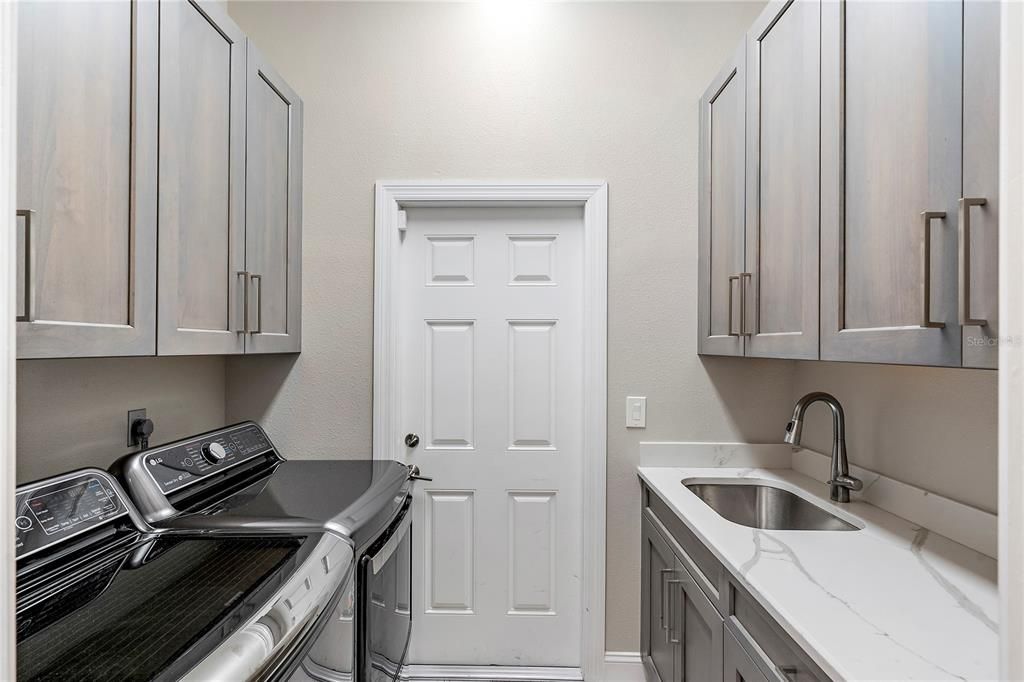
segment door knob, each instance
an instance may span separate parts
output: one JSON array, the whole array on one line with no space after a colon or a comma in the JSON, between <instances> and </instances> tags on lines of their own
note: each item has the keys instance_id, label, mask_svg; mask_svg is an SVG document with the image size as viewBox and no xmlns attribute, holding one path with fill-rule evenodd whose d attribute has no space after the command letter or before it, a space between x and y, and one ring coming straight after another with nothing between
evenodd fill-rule
<instances>
[{"instance_id":1,"label":"door knob","mask_svg":"<svg viewBox=\"0 0 1024 682\"><path fill-rule=\"evenodd\" d=\"M414 448L417 447L420 441L420 437L414 433L410 433L405 435L404 441L405 445L410 448Z\"/></svg>"}]
</instances>

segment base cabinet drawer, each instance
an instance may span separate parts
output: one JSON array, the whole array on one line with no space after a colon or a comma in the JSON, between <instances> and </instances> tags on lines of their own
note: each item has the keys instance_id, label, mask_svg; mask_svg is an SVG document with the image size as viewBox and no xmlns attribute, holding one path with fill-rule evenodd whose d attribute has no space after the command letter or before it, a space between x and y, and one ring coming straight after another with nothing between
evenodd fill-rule
<instances>
[{"instance_id":1,"label":"base cabinet drawer","mask_svg":"<svg viewBox=\"0 0 1024 682\"><path fill-rule=\"evenodd\" d=\"M728 623L736 638L748 645L747 649L760 653L756 658L763 659L766 669L775 673L774 678L787 682L822 682L830 680L789 637L773 619L738 584L732 583L729 590L730 605ZM774 676L769 673L769 680Z\"/></svg>"},{"instance_id":2,"label":"base cabinet drawer","mask_svg":"<svg viewBox=\"0 0 1024 682\"><path fill-rule=\"evenodd\" d=\"M731 631L727 627L724 639L724 664L723 681L728 682L768 682L768 678L755 664L753 660L739 643Z\"/></svg>"}]
</instances>

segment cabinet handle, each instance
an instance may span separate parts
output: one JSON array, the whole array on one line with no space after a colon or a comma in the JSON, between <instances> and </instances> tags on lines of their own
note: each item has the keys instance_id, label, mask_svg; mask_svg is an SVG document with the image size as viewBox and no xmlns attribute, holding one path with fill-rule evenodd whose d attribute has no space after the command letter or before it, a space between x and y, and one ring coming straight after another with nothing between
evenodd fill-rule
<instances>
[{"instance_id":1,"label":"cabinet handle","mask_svg":"<svg viewBox=\"0 0 1024 682\"><path fill-rule=\"evenodd\" d=\"M959 241L960 245L959 254L960 265L959 274L960 324L964 326L970 325L987 326L987 320L971 317L971 236L970 209L974 206L984 206L987 202L985 198L965 198L959 199L959 220L960 230Z\"/></svg>"},{"instance_id":2,"label":"cabinet handle","mask_svg":"<svg viewBox=\"0 0 1024 682\"><path fill-rule=\"evenodd\" d=\"M742 334L742 319L741 322L741 329L740 333L733 333L733 314L734 310L733 305L733 281L740 281L740 275L730 275L728 278L728 294L727 298L728 302L728 336L740 337ZM741 301L741 314L742 312L742 299Z\"/></svg>"},{"instance_id":3,"label":"cabinet handle","mask_svg":"<svg viewBox=\"0 0 1024 682\"><path fill-rule=\"evenodd\" d=\"M237 329L236 332L241 333L248 333L249 329L249 293L248 289L250 272L246 271L236 271L236 278L241 277L242 281L241 285L243 288L242 325L241 329Z\"/></svg>"},{"instance_id":4,"label":"cabinet handle","mask_svg":"<svg viewBox=\"0 0 1024 682\"><path fill-rule=\"evenodd\" d=\"M921 215L923 219L924 233L923 264L923 317L921 326L927 328L944 328L946 323L932 321L931 316L931 225L932 219L945 219L946 215L945 211L923 211Z\"/></svg>"},{"instance_id":5,"label":"cabinet handle","mask_svg":"<svg viewBox=\"0 0 1024 682\"><path fill-rule=\"evenodd\" d=\"M666 581L669 607L668 610L668 627L666 633L666 642L672 644L680 644L680 639L674 636L674 629L673 625L674 619L674 614L672 594L673 586L682 584L681 580L674 579Z\"/></svg>"},{"instance_id":6,"label":"cabinet handle","mask_svg":"<svg viewBox=\"0 0 1024 682\"><path fill-rule=\"evenodd\" d=\"M34 253L33 225L35 216L35 210L16 210L16 216L24 218L25 224L24 267L24 314L16 317L17 322L33 322L35 318L35 279L33 268L35 260Z\"/></svg>"},{"instance_id":7,"label":"cabinet handle","mask_svg":"<svg viewBox=\"0 0 1024 682\"><path fill-rule=\"evenodd\" d=\"M659 620L661 629L665 630L666 628L665 616L667 596L667 590L665 586L665 577L674 573L674 569L662 569L659 571L660 575L660 589Z\"/></svg>"},{"instance_id":8,"label":"cabinet handle","mask_svg":"<svg viewBox=\"0 0 1024 682\"><path fill-rule=\"evenodd\" d=\"M256 290L256 328L249 333L259 334L262 333L262 275L258 274L250 274L249 278L251 282L258 283Z\"/></svg>"},{"instance_id":9,"label":"cabinet handle","mask_svg":"<svg viewBox=\"0 0 1024 682\"><path fill-rule=\"evenodd\" d=\"M741 317L740 322L740 336L751 336L752 333L746 329L747 315L746 295L747 287L747 280L752 281L752 273L748 272L740 272L740 313Z\"/></svg>"}]
</instances>

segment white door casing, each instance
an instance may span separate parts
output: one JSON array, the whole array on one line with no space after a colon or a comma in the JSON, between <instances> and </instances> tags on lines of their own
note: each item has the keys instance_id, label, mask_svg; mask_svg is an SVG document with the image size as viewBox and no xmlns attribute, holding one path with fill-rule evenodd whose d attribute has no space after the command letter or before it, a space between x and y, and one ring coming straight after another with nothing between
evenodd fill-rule
<instances>
[{"instance_id":1,"label":"white door casing","mask_svg":"<svg viewBox=\"0 0 1024 682\"><path fill-rule=\"evenodd\" d=\"M507 185L456 183L379 183L377 190L374 455L414 463L435 480L418 484L414 504L414 623L410 662L427 664L550 666L579 667L599 680L604 658L604 550L606 242L606 188L602 183ZM407 449L402 440L410 431L419 435L419 446Z\"/></svg>"}]
</instances>

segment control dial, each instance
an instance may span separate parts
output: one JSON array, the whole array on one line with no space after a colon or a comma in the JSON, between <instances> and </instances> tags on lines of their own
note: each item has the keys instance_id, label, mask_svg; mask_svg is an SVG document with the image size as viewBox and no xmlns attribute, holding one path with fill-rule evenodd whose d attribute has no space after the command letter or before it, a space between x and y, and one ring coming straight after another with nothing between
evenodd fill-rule
<instances>
[{"instance_id":1,"label":"control dial","mask_svg":"<svg viewBox=\"0 0 1024 682\"><path fill-rule=\"evenodd\" d=\"M211 464L216 464L223 460L227 454L226 450L223 445L217 442L206 442L201 447L201 453L204 459Z\"/></svg>"}]
</instances>

